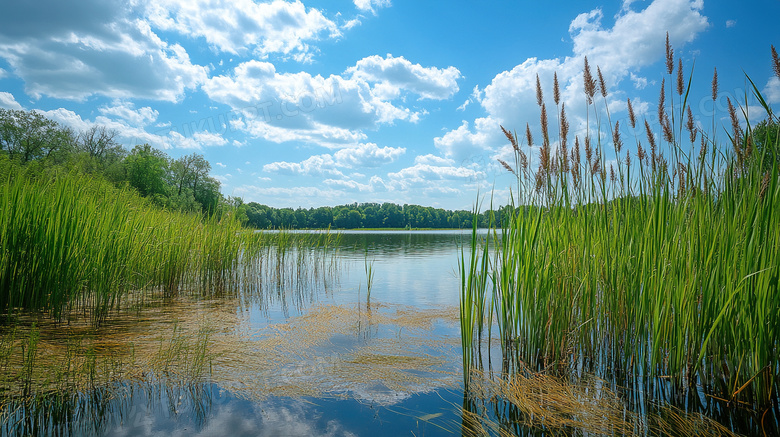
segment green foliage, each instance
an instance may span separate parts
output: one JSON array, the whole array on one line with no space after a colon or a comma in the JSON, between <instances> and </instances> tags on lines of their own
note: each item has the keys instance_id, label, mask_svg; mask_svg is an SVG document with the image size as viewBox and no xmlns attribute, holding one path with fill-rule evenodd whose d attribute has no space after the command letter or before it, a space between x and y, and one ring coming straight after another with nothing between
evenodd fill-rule
<instances>
[{"instance_id":1,"label":"green foliage","mask_svg":"<svg viewBox=\"0 0 780 437\"><path fill-rule=\"evenodd\" d=\"M400 205L389 203L356 203L332 207L300 208L296 209L286 208L277 209L254 202L246 204L247 224L258 229L299 229L303 228L314 229L356 229L360 228L375 229L383 228L438 229L467 229L472 227L473 213L463 210L451 211L437 208L406 204ZM501 217L508 206L495 211L487 211L477 216L479 227L485 227L489 221L489 214Z\"/></svg>"},{"instance_id":2,"label":"green foliage","mask_svg":"<svg viewBox=\"0 0 780 437\"><path fill-rule=\"evenodd\" d=\"M9 110L0 108L0 151L6 153L12 160L16 160L22 163L26 163L37 160L47 160L56 161L73 147L75 143L75 138L71 130L61 126L57 123L46 118L36 111Z\"/></svg>"}]
</instances>

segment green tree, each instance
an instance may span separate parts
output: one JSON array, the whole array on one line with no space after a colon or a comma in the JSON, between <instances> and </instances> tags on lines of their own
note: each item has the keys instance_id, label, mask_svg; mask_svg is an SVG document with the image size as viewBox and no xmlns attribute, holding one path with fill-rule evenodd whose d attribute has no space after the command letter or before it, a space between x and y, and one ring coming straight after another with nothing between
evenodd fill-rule
<instances>
[{"instance_id":1,"label":"green tree","mask_svg":"<svg viewBox=\"0 0 780 437\"><path fill-rule=\"evenodd\" d=\"M8 154L11 159L26 163L36 160L49 159L56 160L73 148L75 141L75 136L69 128L62 127L56 122L46 118L38 112L31 111L0 109L0 150Z\"/></svg>"},{"instance_id":2,"label":"green tree","mask_svg":"<svg viewBox=\"0 0 780 437\"><path fill-rule=\"evenodd\" d=\"M164 204L168 194L168 183L166 179L168 175L169 160L166 154L152 147L148 144L135 146L129 155L123 161L127 177L127 182L143 196L152 198L158 204Z\"/></svg>"}]
</instances>

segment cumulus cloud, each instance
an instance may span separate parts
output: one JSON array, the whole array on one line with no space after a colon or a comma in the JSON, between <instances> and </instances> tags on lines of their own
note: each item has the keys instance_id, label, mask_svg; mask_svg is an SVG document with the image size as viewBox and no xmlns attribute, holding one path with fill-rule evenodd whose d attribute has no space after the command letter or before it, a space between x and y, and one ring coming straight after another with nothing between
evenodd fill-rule
<instances>
[{"instance_id":1,"label":"cumulus cloud","mask_svg":"<svg viewBox=\"0 0 780 437\"><path fill-rule=\"evenodd\" d=\"M155 33L147 22L133 15L133 7L117 0L86 0L75 5L49 0L37 2L13 2L6 6L0 18L0 57L6 60L15 74L24 80L27 93L36 98L48 96L66 99L82 100L92 95L103 95L116 98L145 98L170 101L179 101L186 89L194 89L205 80L208 71L205 67L193 64L182 46L165 42Z\"/></svg>"},{"instance_id":2,"label":"cumulus cloud","mask_svg":"<svg viewBox=\"0 0 780 437\"><path fill-rule=\"evenodd\" d=\"M0 92L0 108L8 109L19 110L23 109L21 105L18 103L13 95L7 92Z\"/></svg>"},{"instance_id":3,"label":"cumulus cloud","mask_svg":"<svg viewBox=\"0 0 780 437\"><path fill-rule=\"evenodd\" d=\"M460 73L453 67L442 69L413 64L404 58L386 58L370 57L360 61L343 75L332 75L325 77L304 72L292 73L280 73L272 63L256 60L247 61L237 66L231 74L212 77L203 85L203 89L212 100L229 105L244 116L234 121L232 127L248 132L252 136L276 142L293 141L304 141L335 148L356 144L366 138L364 131L381 125L402 121L416 122L426 111L415 111L403 106L403 96L410 93L418 96L422 99L445 98L457 92Z\"/></svg>"},{"instance_id":4,"label":"cumulus cloud","mask_svg":"<svg viewBox=\"0 0 780 437\"><path fill-rule=\"evenodd\" d=\"M385 147L379 147L374 143L359 144L357 147L348 148L337 151L334 155L336 161L340 166L349 167L376 167L393 162L400 156L404 154L406 150L405 148Z\"/></svg>"},{"instance_id":5,"label":"cumulus cloud","mask_svg":"<svg viewBox=\"0 0 780 437\"><path fill-rule=\"evenodd\" d=\"M105 105L99 108L99 111L106 116L114 116L125 120L130 124L136 126L145 126L156 121L159 114L160 113L149 106L136 109L134 103L126 101L116 100L109 105Z\"/></svg>"},{"instance_id":6,"label":"cumulus cloud","mask_svg":"<svg viewBox=\"0 0 780 437\"><path fill-rule=\"evenodd\" d=\"M376 10L383 7L387 7L391 6L391 0L353 0L355 5L358 10L363 11L371 12L376 14Z\"/></svg>"},{"instance_id":7,"label":"cumulus cloud","mask_svg":"<svg viewBox=\"0 0 780 437\"><path fill-rule=\"evenodd\" d=\"M338 168L376 167L393 162L400 156L405 153L406 148L380 147L373 143L366 143L338 151L332 155L328 154L314 155L299 163L282 161L264 165L263 170L270 173L293 175L324 176L345 176Z\"/></svg>"},{"instance_id":8,"label":"cumulus cloud","mask_svg":"<svg viewBox=\"0 0 780 437\"><path fill-rule=\"evenodd\" d=\"M340 36L338 26L318 9L311 8L307 9L302 2L298 0L291 2L280 0L269 2L257 2L250 0L165 0L147 3L146 12L149 19L157 28L168 31L174 31L187 36L205 39L211 47L218 51L236 54L246 54L250 52L263 58L271 54L287 55L299 61L309 61L314 50L308 43L325 38L335 38Z\"/></svg>"},{"instance_id":9,"label":"cumulus cloud","mask_svg":"<svg viewBox=\"0 0 780 437\"><path fill-rule=\"evenodd\" d=\"M635 74L638 69L659 61L664 55L665 36L668 29L671 45L678 47L691 41L710 24L702 14L703 4L702 0L655 0L641 10L633 10L634 1L625 1L611 28L604 27L602 21L604 13L600 8L580 14L571 21L569 31L573 44L571 55L564 58L548 59L529 58L512 69L498 74L479 94L479 102L487 114L475 120L473 125L465 121L458 127L433 140L436 147L449 157L468 159L505 146L505 140L499 128L499 124L522 131L526 122L530 123L532 130L538 133L539 109L536 103L536 77L539 76L548 110L548 120L555 120L555 105L551 100L553 77L557 72L561 93L561 101L565 103L572 133L585 128L582 76L584 57L588 57L592 70L599 66L603 73L608 87L615 87L629 76L637 89L646 86L647 80ZM614 107L614 102L610 101L610 108Z\"/></svg>"},{"instance_id":10,"label":"cumulus cloud","mask_svg":"<svg viewBox=\"0 0 780 437\"><path fill-rule=\"evenodd\" d=\"M375 55L364 58L358 61L354 67L350 67L346 72L353 78L373 84L374 93L386 100L397 98L405 90L415 93L423 99L434 99L439 100L448 98L459 91L457 80L462 77L459 70L452 66L442 69L434 67L424 67L419 64L414 64L402 57L394 57L389 54L384 58Z\"/></svg>"}]
</instances>

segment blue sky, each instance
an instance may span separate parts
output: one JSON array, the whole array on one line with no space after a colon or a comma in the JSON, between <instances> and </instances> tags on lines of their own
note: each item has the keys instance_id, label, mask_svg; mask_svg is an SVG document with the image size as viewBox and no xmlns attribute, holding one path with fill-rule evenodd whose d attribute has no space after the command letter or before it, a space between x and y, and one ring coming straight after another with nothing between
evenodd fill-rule
<instances>
[{"instance_id":1,"label":"blue sky","mask_svg":"<svg viewBox=\"0 0 780 437\"><path fill-rule=\"evenodd\" d=\"M665 0L510 2L362 0L347 1L171 0L83 0L76 2L40 0L5 4L0 19L0 107L42 111L46 116L80 130L97 123L117 130L125 147L147 142L173 157L200 152L212 163L212 175L221 181L224 194L277 207L312 207L369 201L419 204L454 209L470 209L478 195L494 189L500 199L512 181L495 159L512 155L499 125L522 132L526 123L539 132L534 78L539 74L548 107L552 107L552 76L557 73L572 130L571 137L585 131L585 101L582 89L583 56L603 71L609 90L608 100L612 121L627 119L626 98L631 98L635 111L652 121L664 72L664 39L668 30L675 57L683 60L686 77L693 70L692 109L703 129L727 117L725 98L743 102L747 86L744 74L748 73L773 105L780 105L780 79L772 75L770 45L780 46L776 20L780 15L780 0L732 2ZM710 91L712 71L718 67L721 98L713 105ZM762 118L753 101L747 101L750 117Z\"/></svg>"}]
</instances>

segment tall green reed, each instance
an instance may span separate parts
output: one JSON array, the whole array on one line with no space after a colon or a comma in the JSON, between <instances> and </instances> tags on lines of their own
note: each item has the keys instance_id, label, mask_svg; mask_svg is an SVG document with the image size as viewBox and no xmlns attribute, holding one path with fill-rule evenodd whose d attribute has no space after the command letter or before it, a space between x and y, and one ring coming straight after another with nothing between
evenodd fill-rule
<instances>
[{"instance_id":1,"label":"tall green reed","mask_svg":"<svg viewBox=\"0 0 780 437\"><path fill-rule=\"evenodd\" d=\"M198 214L182 214L159 209L129 191L117 189L105 182L74 174L32 175L19 169L10 171L8 177L0 183L0 309L9 315L19 310L45 310L58 318L69 311L90 308L97 323L131 291L160 290L172 295L182 288L196 288L209 295L220 293L240 282L239 264L252 262L260 256L261 235L245 231L238 220L229 214L219 219Z\"/></svg>"},{"instance_id":2,"label":"tall green reed","mask_svg":"<svg viewBox=\"0 0 780 437\"><path fill-rule=\"evenodd\" d=\"M524 140L504 129L515 152L515 166L500 162L517 177L517 187L511 198L513 213L492 229L495 245L479 247L475 229L470 253L461 255L461 323L465 382L480 346L474 339L484 308L493 308L505 359L536 368L552 368L564 372L582 368L619 379L631 387L648 378L663 377L677 394L699 384L707 394L729 400L766 404L777 394L780 366L777 357L780 344L780 295L777 287L780 270L780 196L777 160L765 160L750 148L758 140L751 135L750 124L744 133L735 108L731 109L732 124L728 143L716 143L714 132L707 136L694 124L688 103L691 79L686 79L679 61L676 88L662 86L659 108L660 132L655 132L645 120L645 139L636 135L634 156L623 150L619 124L608 119L610 135L602 134L604 120L594 98L596 82L585 64L586 107L597 123L595 136L575 137L574 147L567 151L565 112L560 109L557 147L554 151L542 116L543 142L536 172L528 168L532 139L529 127ZM619 165L605 167L605 148L611 146ZM755 85L752 92L772 119L771 110ZM628 122L636 133L637 119L630 108ZM673 57L667 72L670 85L675 71ZM605 84L600 76L599 84L606 101ZM764 147L778 150L780 143Z\"/></svg>"}]
</instances>

